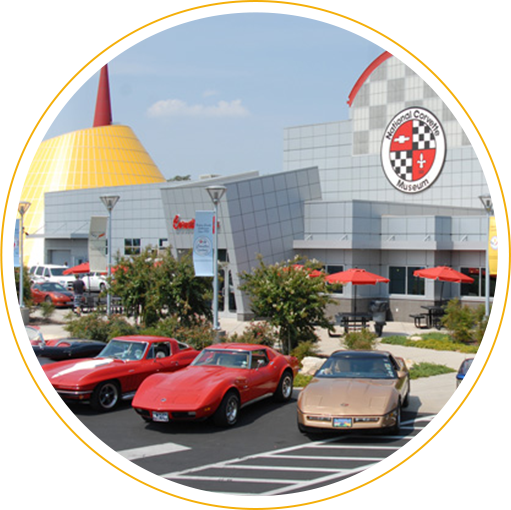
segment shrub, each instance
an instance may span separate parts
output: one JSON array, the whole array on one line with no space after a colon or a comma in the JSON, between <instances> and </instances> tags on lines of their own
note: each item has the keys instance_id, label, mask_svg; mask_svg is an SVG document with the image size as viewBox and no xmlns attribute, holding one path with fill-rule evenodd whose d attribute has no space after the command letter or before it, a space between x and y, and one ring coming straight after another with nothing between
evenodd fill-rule
<instances>
[{"instance_id":1,"label":"shrub","mask_svg":"<svg viewBox=\"0 0 511 510\"><path fill-rule=\"evenodd\" d=\"M138 327L130 325L125 318L119 315L114 315L109 318L105 317L98 313L93 313L75 318L71 313L67 317L69 320L63 328L69 333L71 337L97 340L106 342L115 337L125 335L137 333Z\"/></svg>"},{"instance_id":2,"label":"shrub","mask_svg":"<svg viewBox=\"0 0 511 510\"><path fill-rule=\"evenodd\" d=\"M241 333L233 333L228 339L229 342L234 342L254 344L258 344L273 347L278 340L278 337L274 328L266 321L251 322L248 327Z\"/></svg>"},{"instance_id":3,"label":"shrub","mask_svg":"<svg viewBox=\"0 0 511 510\"><path fill-rule=\"evenodd\" d=\"M405 336L395 335L381 338L381 343L385 344L398 345L421 348L443 351L454 351L466 353L476 353L479 347L475 345L467 345L463 343L455 343L449 336L436 333L423 334L421 340L412 340ZM438 335L443 336L443 338L438 338Z\"/></svg>"},{"instance_id":4,"label":"shrub","mask_svg":"<svg viewBox=\"0 0 511 510\"><path fill-rule=\"evenodd\" d=\"M448 302L445 310L445 314L442 318L442 323L447 329L455 342L469 342L473 340L473 329L475 325L475 315L473 310L466 305L461 305L460 299L456 298Z\"/></svg>"},{"instance_id":5,"label":"shrub","mask_svg":"<svg viewBox=\"0 0 511 510\"><path fill-rule=\"evenodd\" d=\"M294 383L293 386L297 388L304 388L311 381L313 376L309 375L305 375L298 373L294 379Z\"/></svg>"},{"instance_id":6,"label":"shrub","mask_svg":"<svg viewBox=\"0 0 511 510\"><path fill-rule=\"evenodd\" d=\"M292 350L291 355L296 357L300 362L306 357L312 357L316 356L318 352L318 348L316 342L310 341L306 341L304 342L300 342L296 348Z\"/></svg>"},{"instance_id":7,"label":"shrub","mask_svg":"<svg viewBox=\"0 0 511 510\"><path fill-rule=\"evenodd\" d=\"M40 303L41 313L44 320L48 320L54 312L55 310L55 306L52 302L44 301Z\"/></svg>"},{"instance_id":8,"label":"shrub","mask_svg":"<svg viewBox=\"0 0 511 510\"><path fill-rule=\"evenodd\" d=\"M377 335L373 332L372 332L367 328L365 328L360 331L355 331L347 333L344 337L343 340L344 345L349 349L356 350L373 350L375 346Z\"/></svg>"},{"instance_id":9,"label":"shrub","mask_svg":"<svg viewBox=\"0 0 511 510\"><path fill-rule=\"evenodd\" d=\"M144 328L140 333L148 335L162 336L174 338L179 341L183 342L198 350L202 349L212 344L214 340L214 334L212 328L211 322L204 318L202 319L197 318L194 324L188 325L182 324L179 317L175 315L171 315L159 321L150 328Z\"/></svg>"},{"instance_id":10,"label":"shrub","mask_svg":"<svg viewBox=\"0 0 511 510\"><path fill-rule=\"evenodd\" d=\"M476 342L480 343L482 341L487 326L488 318L485 314L486 312L485 305L479 305L474 311L474 319L475 325L473 333L473 338Z\"/></svg>"}]
</instances>

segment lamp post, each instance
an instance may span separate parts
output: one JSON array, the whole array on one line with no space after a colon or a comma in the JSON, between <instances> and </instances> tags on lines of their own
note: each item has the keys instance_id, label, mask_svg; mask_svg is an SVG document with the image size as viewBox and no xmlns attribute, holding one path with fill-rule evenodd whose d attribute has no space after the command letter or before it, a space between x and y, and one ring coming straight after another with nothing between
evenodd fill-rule
<instances>
[{"instance_id":1,"label":"lamp post","mask_svg":"<svg viewBox=\"0 0 511 510\"><path fill-rule=\"evenodd\" d=\"M214 263L213 304L213 329L215 333L215 344L219 341L218 335L220 328L218 318L218 290L219 285L218 278L218 227L218 205L226 190L226 187L222 186L208 186L206 189L214 205L213 234L214 232Z\"/></svg>"},{"instance_id":2,"label":"lamp post","mask_svg":"<svg viewBox=\"0 0 511 510\"><path fill-rule=\"evenodd\" d=\"M489 241L490 223L490 218L493 214L493 205L492 200L490 195L484 195L479 197L487 214L487 224L485 258L485 313L486 317L489 317L490 311L490 279L489 256L489 249L488 245Z\"/></svg>"},{"instance_id":3,"label":"lamp post","mask_svg":"<svg viewBox=\"0 0 511 510\"><path fill-rule=\"evenodd\" d=\"M112 256L112 211L118 201L120 197L113 195L99 197L108 211L109 215L108 224L108 273L107 271L108 278L109 283L110 281L111 274ZM110 316L111 314L111 297L110 288L108 285L107 292L107 315Z\"/></svg>"},{"instance_id":4,"label":"lamp post","mask_svg":"<svg viewBox=\"0 0 511 510\"><path fill-rule=\"evenodd\" d=\"M24 255L23 251L24 237L24 215L28 210L32 202L24 201L20 201L18 207L18 211L20 215L19 243L20 251L20 259L19 282L19 302L20 308L24 307L23 285Z\"/></svg>"}]
</instances>

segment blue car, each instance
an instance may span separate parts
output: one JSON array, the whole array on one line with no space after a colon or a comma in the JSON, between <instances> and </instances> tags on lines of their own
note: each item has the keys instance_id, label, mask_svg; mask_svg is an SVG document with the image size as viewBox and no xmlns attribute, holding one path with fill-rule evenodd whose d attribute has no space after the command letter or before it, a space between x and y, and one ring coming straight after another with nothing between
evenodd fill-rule
<instances>
[{"instance_id":1,"label":"blue car","mask_svg":"<svg viewBox=\"0 0 511 510\"><path fill-rule=\"evenodd\" d=\"M479 441L499 438L499 354L493 354L490 358L479 381L464 405L466 424L466 436L467 440ZM457 374L456 395L458 405L462 401L479 374L488 355L484 354L478 358L465 360L461 365Z\"/></svg>"}]
</instances>

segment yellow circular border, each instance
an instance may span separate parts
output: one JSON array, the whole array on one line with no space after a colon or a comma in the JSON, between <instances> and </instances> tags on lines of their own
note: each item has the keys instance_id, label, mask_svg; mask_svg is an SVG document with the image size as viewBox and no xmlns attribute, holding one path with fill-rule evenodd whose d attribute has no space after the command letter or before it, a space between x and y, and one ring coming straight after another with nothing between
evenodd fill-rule
<instances>
[{"instance_id":1,"label":"yellow circular border","mask_svg":"<svg viewBox=\"0 0 511 510\"><path fill-rule=\"evenodd\" d=\"M12 326L12 335L24 365L42 397L56 416L75 438L79 441L91 452L120 473L145 486L167 496L183 499L187 498L166 491L148 483L127 472L106 458L77 434L55 408L45 395L32 373L26 361ZM338 498L356 491L388 475L407 462L420 452L440 434L463 406L479 381L492 354L499 336L499 331L497 327L497 332L484 363L476 379L463 399L451 415L430 438L404 459L388 470L364 483L343 492L328 497L327 499ZM161 21L183 14L188 11L183 11L167 15L145 24L138 28L133 30L106 47L74 74L60 90L48 105L33 128L22 150L12 174L13 184L21 160L33 136L43 119L55 102L80 73L107 51L134 34ZM324 11L328 14L339 17L357 24L381 36L407 53L423 66L441 83L462 109L476 131L485 149L494 171L498 183L499 174L487 145L479 129L466 109L461 102L443 80L428 66L408 49L383 33L359 21L339 13Z\"/></svg>"}]
</instances>

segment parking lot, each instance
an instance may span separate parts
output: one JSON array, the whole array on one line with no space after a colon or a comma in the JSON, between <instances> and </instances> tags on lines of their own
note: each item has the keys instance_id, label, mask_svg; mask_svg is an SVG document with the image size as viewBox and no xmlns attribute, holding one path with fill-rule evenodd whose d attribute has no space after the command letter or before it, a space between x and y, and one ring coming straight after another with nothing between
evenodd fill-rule
<instances>
[{"instance_id":1,"label":"parking lot","mask_svg":"<svg viewBox=\"0 0 511 510\"><path fill-rule=\"evenodd\" d=\"M296 390L294 398L284 405L263 401L243 409L239 422L232 430L219 429L209 422L185 424L144 424L127 403L111 413L97 414L85 406L58 406L58 410L71 427L103 455L129 473L166 492L180 496L205 498L330 497L349 490L385 472L422 445L446 419L446 414L404 412L402 432L397 436L366 434L329 434L306 436L299 433L296 424ZM120 474L86 449L56 417L37 394L15 386L13 393L13 497L167 497ZM442 433L419 454L391 474L346 497L498 497L498 445L477 445L464 439L464 417L455 417Z\"/></svg>"}]
</instances>

